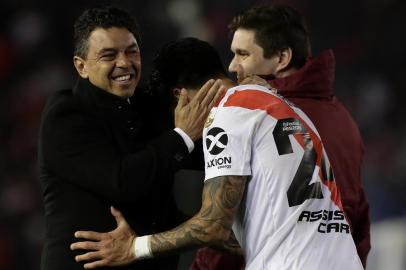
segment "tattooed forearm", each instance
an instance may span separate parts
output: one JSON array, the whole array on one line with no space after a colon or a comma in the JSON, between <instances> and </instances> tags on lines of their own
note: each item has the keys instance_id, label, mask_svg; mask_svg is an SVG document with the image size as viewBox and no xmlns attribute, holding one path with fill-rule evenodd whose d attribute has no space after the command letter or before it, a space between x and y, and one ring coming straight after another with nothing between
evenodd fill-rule
<instances>
[{"instance_id":1,"label":"tattooed forearm","mask_svg":"<svg viewBox=\"0 0 406 270\"><path fill-rule=\"evenodd\" d=\"M192 247L204 245L221 245L229 239L231 228L235 214L238 208L244 192L246 182L245 177L239 176L223 176L215 178L206 181L204 186L202 200L202 206L199 212L189 220L172 230L157 234L152 235L151 240L151 249L154 256L158 256L167 253L181 250Z\"/></svg>"}]
</instances>

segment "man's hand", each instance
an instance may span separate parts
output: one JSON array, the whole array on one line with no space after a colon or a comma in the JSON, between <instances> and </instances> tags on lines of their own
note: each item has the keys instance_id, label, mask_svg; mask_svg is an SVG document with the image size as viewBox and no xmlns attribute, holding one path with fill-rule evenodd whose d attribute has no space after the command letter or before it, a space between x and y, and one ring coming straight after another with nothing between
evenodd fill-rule
<instances>
[{"instance_id":1,"label":"man's hand","mask_svg":"<svg viewBox=\"0 0 406 270\"><path fill-rule=\"evenodd\" d=\"M88 252L84 254L76 256L75 259L77 262L90 261L84 265L84 269L91 269L104 266L120 266L127 265L135 261L135 256L133 250L133 243L135 240L136 236L123 216L119 211L112 207L111 208L111 214L115 217L117 224L117 228L111 232L103 233L88 231L79 231L75 232L75 238L82 238L91 241L84 241L71 244L70 248L73 250L87 250Z\"/></svg>"},{"instance_id":2,"label":"man's hand","mask_svg":"<svg viewBox=\"0 0 406 270\"><path fill-rule=\"evenodd\" d=\"M236 68L237 72L237 76L238 84L241 85L251 84L260 85L265 87L269 89L271 89L271 87L269 83L264 79L256 75L245 74L245 72L241 65L238 65Z\"/></svg>"},{"instance_id":3,"label":"man's hand","mask_svg":"<svg viewBox=\"0 0 406 270\"><path fill-rule=\"evenodd\" d=\"M175 112L175 127L182 129L194 142L201 137L205 121L210 111L218 99L225 91L225 87L221 85L221 80L213 81L215 80L208 80L202 87L190 102L188 101L187 90L182 88Z\"/></svg>"},{"instance_id":4,"label":"man's hand","mask_svg":"<svg viewBox=\"0 0 406 270\"><path fill-rule=\"evenodd\" d=\"M243 85L251 84L263 86L269 89L271 89L271 85L264 79L256 75L251 75L246 77L238 84Z\"/></svg>"}]
</instances>

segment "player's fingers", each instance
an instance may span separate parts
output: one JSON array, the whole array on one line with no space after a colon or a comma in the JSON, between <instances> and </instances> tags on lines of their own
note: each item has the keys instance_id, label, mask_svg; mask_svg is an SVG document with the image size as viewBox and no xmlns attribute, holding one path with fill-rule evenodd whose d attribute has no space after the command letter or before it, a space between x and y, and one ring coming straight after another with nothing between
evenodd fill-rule
<instances>
[{"instance_id":1,"label":"player's fingers","mask_svg":"<svg viewBox=\"0 0 406 270\"><path fill-rule=\"evenodd\" d=\"M76 242L71 244L70 247L71 250L98 250L99 248L98 242L84 241L80 242Z\"/></svg>"},{"instance_id":2,"label":"player's fingers","mask_svg":"<svg viewBox=\"0 0 406 270\"><path fill-rule=\"evenodd\" d=\"M211 87L210 88L206 95L200 103L203 108L207 108L213 101L213 100L218 92L219 92L222 86L222 81L220 80L216 80L215 84Z\"/></svg>"},{"instance_id":3,"label":"player's fingers","mask_svg":"<svg viewBox=\"0 0 406 270\"><path fill-rule=\"evenodd\" d=\"M108 261L103 259L104 260L100 260L84 264L84 268L87 269L93 269L105 266L109 266Z\"/></svg>"},{"instance_id":4,"label":"player's fingers","mask_svg":"<svg viewBox=\"0 0 406 270\"><path fill-rule=\"evenodd\" d=\"M227 89L225 86L221 86L219 90L219 92L218 90L215 96L212 100L208 107L209 111L212 109L217 102L225 93Z\"/></svg>"},{"instance_id":5,"label":"player's fingers","mask_svg":"<svg viewBox=\"0 0 406 270\"><path fill-rule=\"evenodd\" d=\"M112 206L111 208L111 212L114 217L116 221L118 227L121 224L128 224L125 218L120 211L116 209Z\"/></svg>"},{"instance_id":6,"label":"player's fingers","mask_svg":"<svg viewBox=\"0 0 406 270\"><path fill-rule=\"evenodd\" d=\"M103 237L104 233L100 233L91 231L76 231L75 233L75 237L77 238L81 238L89 240L100 241Z\"/></svg>"},{"instance_id":7,"label":"player's fingers","mask_svg":"<svg viewBox=\"0 0 406 270\"><path fill-rule=\"evenodd\" d=\"M271 87L269 83L264 79L256 75L250 75L243 79L241 83L240 81L240 84L254 84L263 86L267 88L269 88Z\"/></svg>"},{"instance_id":8,"label":"player's fingers","mask_svg":"<svg viewBox=\"0 0 406 270\"><path fill-rule=\"evenodd\" d=\"M175 109L175 110L179 110L181 109L188 104L188 99L187 90L184 88L182 88L180 92L178 103Z\"/></svg>"},{"instance_id":9,"label":"player's fingers","mask_svg":"<svg viewBox=\"0 0 406 270\"><path fill-rule=\"evenodd\" d=\"M191 102L195 103L199 103L200 104L202 100L203 100L207 93L215 83L216 81L212 79L210 79L202 86L194 97Z\"/></svg>"},{"instance_id":10,"label":"player's fingers","mask_svg":"<svg viewBox=\"0 0 406 270\"><path fill-rule=\"evenodd\" d=\"M242 85L247 84L255 84L255 81L254 81L252 76L247 76L249 77L246 77L241 81L238 83Z\"/></svg>"},{"instance_id":11,"label":"player's fingers","mask_svg":"<svg viewBox=\"0 0 406 270\"><path fill-rule=\"evenodd\" d=\"M93 260L92 261L100 258L100 252L96 251L92 251L94 252L87 252L87 253L75 256L75 260L78 262L89 261Z\"/></svg>"}]
</instances>

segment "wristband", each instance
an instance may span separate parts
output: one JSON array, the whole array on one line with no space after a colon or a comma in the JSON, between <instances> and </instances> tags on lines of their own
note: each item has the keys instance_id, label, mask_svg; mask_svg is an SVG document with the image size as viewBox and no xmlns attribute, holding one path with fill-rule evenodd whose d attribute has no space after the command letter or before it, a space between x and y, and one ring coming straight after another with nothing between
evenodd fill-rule
<instances>
[{"instance_id":1,"label":"wristband","mask_svg":"<svg viewBox=\"0 0 406 270\"><path fill-rule=\"evenodd\" d=\"M150 242L150 235L145 235L147 236L136 237L134 243L133 249L136 260L151 258L153 257L153 255L151 251Z\"/></svg>"}]
</instances>

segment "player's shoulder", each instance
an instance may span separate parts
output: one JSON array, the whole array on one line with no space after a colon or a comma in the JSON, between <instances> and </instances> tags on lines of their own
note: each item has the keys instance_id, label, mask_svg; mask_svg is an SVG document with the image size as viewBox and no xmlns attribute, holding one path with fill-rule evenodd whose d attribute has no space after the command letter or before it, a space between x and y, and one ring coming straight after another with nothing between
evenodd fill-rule
<instances>
[{"instance_id":1,"label":"player's shoulder","mask_svg":"<svg viewBox=\"0 0 406 270\"><path fill-rule=\"evenodd\" d=\"M71 106L74 102L74 97L72 89L61 89L63 90L58 90L54 92L48 97L47 102L45 107L49 109L51 108L55 109L59 108L63 108L67 106Z\"/></svg>"},{"instance_id":2,"label":"player's shoulder","mask_svg":"<svg viewBox=\"0 0 406 270\"><path fill-rule=\"evenodd\" d=\"M265 87L258 85L239 85L228 90L219 105L223 107L230 107L228 106L240 107L253 110L258 109L268 109L273 106L277 104L284 103L283 99L277 95L276 95L269 89Z\"/></svg>"},{"instance_id":3,"label":"player's shoulder","mask_svg":"<svg viewBox=\"0 0 406 270\"><path fill-rule=\"evenodd\" d=\"M63 89L55 91L53 93L52 92L48 98L48 101L53 102L59 102L68 100L72 98L73 98L73 90L71 89Z\"/></svg>"},{"instance_id":4,"label":"player's shoulder","mask_svg":"<svg viewBox=\"0 0 406 270\"><path fill-rule=\"evenodd\" d=\"M259 85L251 84L247 84L245 85L239 85L231 88L227 91L226 95L248 95L253 92L251 91L257 92L255 91L261 92L265 94L269 94L272 92L267 88L266 87Z\"/></svg>"},{"instance_id":5,"label":"player's shoulder","mask_svg":"<svg viewBox=\"0 0 406 270\"><path fill-rule=\"evenodd\" d=\"M52 119L58 116L64 115L68 115L74 113L82 111L80 103L77 97L73 93L72 89L63 89L53 92L48 98L46 104L43 111L43 118Z\"/></svg>"}]
</instances>

